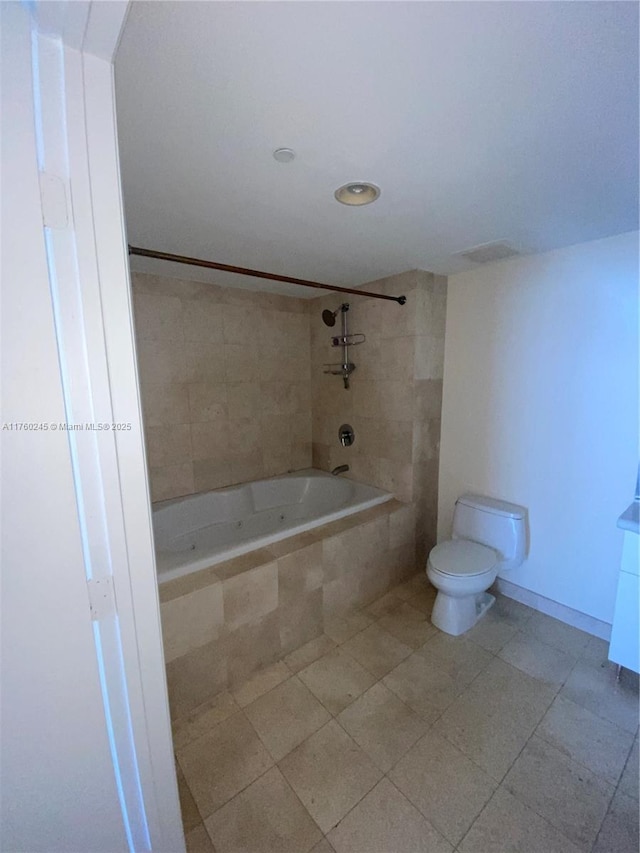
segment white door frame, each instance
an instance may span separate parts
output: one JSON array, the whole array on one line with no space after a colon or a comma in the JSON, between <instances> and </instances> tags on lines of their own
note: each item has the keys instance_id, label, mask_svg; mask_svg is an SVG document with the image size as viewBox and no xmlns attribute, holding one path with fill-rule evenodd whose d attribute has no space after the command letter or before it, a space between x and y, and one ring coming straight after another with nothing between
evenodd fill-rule
<instances>
[{"instance_id":1,"label":"white door frame","mask_svg":"<svg viewBox=\"0 0 640 853\"><path fill-rule=\"evenodd\" d=\"M182 853L184 846L173 754L160 621L151 515L132 318L129 273L120 180L112 65L129 4L125 2L79 2L40 2L35 7L32 35L35 117L45 237L67 421L74 424L131 424L130 428L71 432L70 437L76 493L106 721L129 849Z\"/></svg>"}]
</instances>

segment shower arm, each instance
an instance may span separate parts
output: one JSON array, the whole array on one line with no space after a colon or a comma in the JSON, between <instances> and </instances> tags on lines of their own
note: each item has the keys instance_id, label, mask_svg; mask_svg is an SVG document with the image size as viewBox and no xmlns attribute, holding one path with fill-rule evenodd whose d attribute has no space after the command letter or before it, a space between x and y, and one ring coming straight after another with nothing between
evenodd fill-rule
<instances>
[{"instance_id":1,"label":"shower arm","mask_svg":"<svg viewBox=\"0 0 640 853\"><path fill-rule=\"evenodd\" d=\"M188 265L196 266L275 281L279 281L296 285L373 298L396 302L401 305L406 305L406 296L393 296L321 283L272 273L185 256L127 245L129 254Z\"/></svg>"}]
</instances>

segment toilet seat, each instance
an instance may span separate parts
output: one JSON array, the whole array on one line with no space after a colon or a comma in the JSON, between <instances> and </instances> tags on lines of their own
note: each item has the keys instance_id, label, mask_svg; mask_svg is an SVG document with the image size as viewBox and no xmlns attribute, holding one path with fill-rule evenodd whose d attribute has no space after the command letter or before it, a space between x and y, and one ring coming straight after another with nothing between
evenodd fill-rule
<instances>
[{"instance_id":1,"label":"toilet seat","mask_svg":"<svg viewBox=\"0 0 640 853\"><path fill-rule=\"evenodd\" d=\"M429 560L431 567L441 574L452 576L463 576L470 577L484 574L493 569L499 560L499 556L495 550L486 546L467 540L457 539L444 542L434 547L430 553Z\"/></svg>"}]
</instances>

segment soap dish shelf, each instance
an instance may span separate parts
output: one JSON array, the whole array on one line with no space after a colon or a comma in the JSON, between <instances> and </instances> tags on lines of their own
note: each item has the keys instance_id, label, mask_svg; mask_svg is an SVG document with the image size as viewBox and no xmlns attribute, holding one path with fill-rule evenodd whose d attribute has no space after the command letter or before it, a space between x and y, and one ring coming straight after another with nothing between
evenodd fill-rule
<instances>
[{"instance_id":1,"label":"soap dish shelf","mask_svg":"<svg viewBox=\"0 0 640 853\"><path fill-rule=\"evenodd\" d=\"M366 336L360 332L355 334L350 334L338 336L334 336L332 339L332 346L334 347L353 346L363 344L366 340Z\"/></svg>"}]
</instances>

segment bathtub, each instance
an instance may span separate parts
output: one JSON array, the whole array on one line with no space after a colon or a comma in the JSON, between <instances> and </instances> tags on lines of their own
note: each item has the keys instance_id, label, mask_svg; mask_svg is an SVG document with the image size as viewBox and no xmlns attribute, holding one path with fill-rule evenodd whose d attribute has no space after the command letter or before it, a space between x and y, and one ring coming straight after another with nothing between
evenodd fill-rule
<instances>
[{"instance_id":1,"label":"bathtub","mask_svg":"<svg viewBox=\"0 0 640 853\"><path fill-rule=\"evenodd\" d=\"M158 577L160 583L200 570L392 499L393 495L380 489L312 469L167 501L154 505L153 519Z\"/></svg>"}]
</instances>

